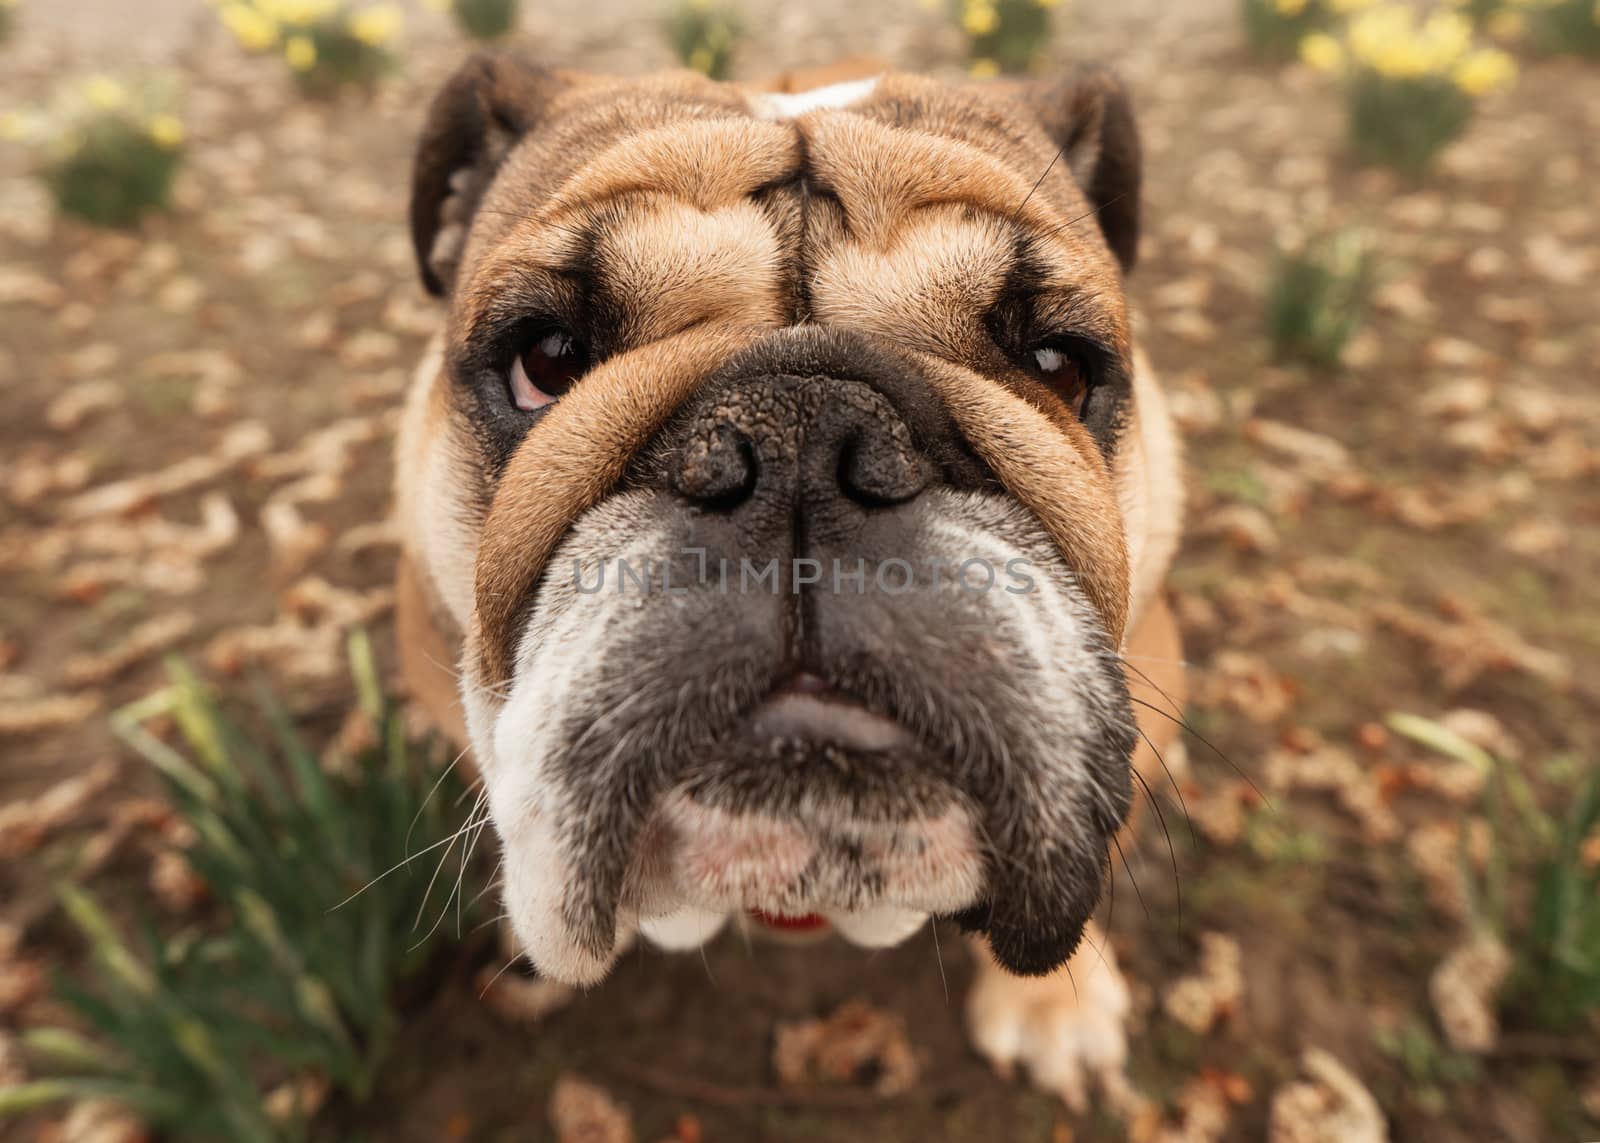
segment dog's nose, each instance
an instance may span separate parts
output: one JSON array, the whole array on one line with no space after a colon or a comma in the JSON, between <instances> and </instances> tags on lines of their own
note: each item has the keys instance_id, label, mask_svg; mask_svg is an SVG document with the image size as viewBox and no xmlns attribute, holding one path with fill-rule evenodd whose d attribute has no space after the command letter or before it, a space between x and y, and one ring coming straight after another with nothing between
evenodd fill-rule
<instances>
[{"instance_id":1,"label":"dog's nose","mask_svg":"<svg viewBox=\"0 0 1600 1143\"><path fill-rule=\"evenodd\" d=\"M907 425L890 400L864 381L834 377L769 374L736 379L702 402L692 414L670 472L672 485L679 494L707 510L735 511L755 502L796 505L805 510L826 512L830 504L868 510L902 504L916 497L933 478L933 466L918 448Z\"/></svg>"}]
</instances>

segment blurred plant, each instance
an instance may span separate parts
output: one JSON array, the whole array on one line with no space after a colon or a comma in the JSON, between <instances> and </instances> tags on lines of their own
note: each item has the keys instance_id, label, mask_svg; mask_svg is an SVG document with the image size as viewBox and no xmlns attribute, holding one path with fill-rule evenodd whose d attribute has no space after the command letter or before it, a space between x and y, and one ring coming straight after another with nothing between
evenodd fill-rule
<instances>
[{"instance_id":1,"label":"blurred plant","mask_svg":"<svg viewBox=\"0 0 1600 1143\"><path fill-rule=\"evenodd\" d=\"M1450 7L1462 13L1478 28L1486 27L1496 14L1506 10L1505 0L1447 0Z\"/></svg>"},{"instance_id":2,"label":"blurred plant","mask_svg":"<svg viewBox=\"0 0 1600 1143\"><path fill-rule=\"evenodd\" d=\"M1535 45L1547 51L1576 53L1594 56L1600 54L1600 3L1595 0L1513 0L1509 10L1522 16Z\"/></svg>"},{"instance_id":3,"label":"blurred plant","mask_svg":"<svg viewBox=\"0 0 1600 1143\"><path fill-rule=\"evenodd\" d=\"M1438 152L1466 129L1478 98L1508 85L1515 77L1514 61L1496 48L1474 47L1472 23L1458 11L1436 11L1419 21L1410 6L1385 3L1357 12L1350 21L1342 43L1329 33L1313 33L1301 41L1301 56L1312 68L1340 74L1346 86L1348 129L1352 149L1360 161L1385 165L1412 175L1424 171Z\"/></svg>"},{"instance_id":4,"label":"blurred plant","mask_svg":"<svg viewBox=\"0 0 1600 1143\"><path fill-rule=\"evenodd\" d=\"M11 35L14 30L16 22L16 11L18 0L0 0L0 43L4 43Z\"/></svg>"},{"instance_id":5,"label":"blurred plant","mask_svg":"<svg viewBox=\"0 0 1600 1143\"><path fill-rule=\"evenodd\" d=\"M1379 0L1242 0L1242 13L1248 42L1257 53L1268 56L1292 55L1305 36L1333 24L1340 19L1374 6Z\"/></svg>"},{"instance_id":6,"label":"blurred plant","mask_svg":"<svg viewBox=\"0 0 1600 1143\"><path fill-rule=\"evenodd\" d=\"M1305 35L1328 24L1329 11L1322 0L1242 0L1242 16L1247 42L1253 51L1262 56L1290 56Z\"/></svg>"},{"instance_id":7,"label":"blurred plant","mask_svg":"<svg viewBox=\"0 0 1600 1143\"><path fill-rule=\"evenodd\" d=\"M970 71L977 78L987 78L1003 73L1022 73L1033 67L1050 38L1054 11L1064 0L951 0L951 13L967 38Z\"/></svg>"},{"instance_id":8,"label":"blurred plant","mask_svg":"<svg viewBox=\"0 0 1600 1143\"><path fill-rule=\"evenodd\" d=\"M63 86L47 108L34 112L12 112L0 117L0 136L24 143L38 154L38 170L62 211L99 225L120 226L134 224L144 213L169 207L172 182L181 162L184 127L171 110L176 101L171 85L155 82L129 84L105 75L95 75Z\"/></svg>"},{"instance_id":9,"label":"blurred plant","mask_svg":"<svg viewBox=\"0 0 1600 1143\"><path fill-rule=\"evenodd\" d=\"M1463 848L1462 869L1475 919L1502 939L1517 960L1501 1004L1507 1011L1530 1016L1541 1026L1565 1030L1600 1016L1600 768L1591 768L1579 779L1564 813L1555 817L1542 810L1530 786L1515 766L1506 763L1437 722L1409 714L1393 714L1387 721L1393 730L1440 753L1480 769L1489 778L1484 797L1495 840L1485 873L1480 878ZM1514 868L1531 872L1531 896L1525 912L1514 907L1509 886Z\"/></svg>"},{"instance_id":10,"label":"blurred plant","mask_svg":"<svg viewBox=\"0 0 1600 1143\"><path fill-rule=\"evenodd\" d=\"M1475 1079L1481 1074L1481 1066L1473 1057L1455 1051L1437 1039L1425 1020L1414 1016L1394 1028L1381 1028L1374 1033L1375 1043L1379 1050L1398 1064L1415 1090L1415 1096L1422 1107L1431 1114L1440 1114L1448 1105L1447 1089Z\"/></svg>"},{"instance_id":11,"label":"blurred plant","mask_svg":"<svg viewBox=\"0 0 1600 1143\"><path fill-rule=\"evenodd\" d=\"M404 24L400 10L389 2L356 7L339 0L222 0L219 11L222 22L247 51L279 53L303 89L325 95L345 85L370 86L394 65L393 44Z\"/></svg>"},{"instance_id":12,"label":"blurred plant","mask_svg":"<svg viewBox=\"0 0 1600 1143\"><path fill-rule=\"evenodd\" d=\"M668 34L677 57L683 64L713 79L727 79L734 49L743 30L742 21L737 10L730 6L714 6L711 0L681 0L668 20Z\"/></svg>"},{"instance_id":13,"label":"blurred plant","mask_svg":"<svg viewBox=\"0 0 1600 1143\"><path fill-rule=\"evenodd\" d=\"M1377 281L1378 259L1372 235L1359 229L1348 228L1311 233L1295 243L1281 243L1266 293L1266 330L1275 358L1329 368L1337 365L1345 347L1363 321Z\"/></svg>"},{"instance_id":14,"label":"blurred plant","mask_svg":"<svg viewBox=\"0 0 1600 1143\"><path fill-rule=\"evenodd\" d=\"M270 753L229 719L200 682L181 664L172 665L170 686L118 712L112 723L120 737L155 766L180 817L197 839L183 855L222 909L219 923L166 940L146 924L138 955L90 894L78 888L62 889L64 910L88 941L95 969L94 983L59 981L59 996L88 1025L88 1036L57 1027L24 1033L24 1045L49 1077L0 1091L0 1116L63 1099L112 1098L176 1137L264 1141L301 1137L319 1090L332 1086L359 1100L368 1095L398 1026L393 993L438 951L440 926L417 938L418 901L429 897L411 860L443 847L454 849L456 789L407 746L398 712L384 702L369 644L359 633L350 641L350 659L363 714L370 720L372 743L339 770L327 771L265 691L257 715L270 729ZM175 720L187 749L170 747L143 725L153 717ZM258 1081L264 1067L282 1087L266 1098Z\"/></svg>"},{"instance_id":15,"label":"blurred plant","mask_svg":"<svg viewBox=\"0 0 1600 1143\"><path fill-rule=\"evenodd\" d=\"M520 0L429 0L431 6L440 11L448 11L465 32L475 38L487 40L496 39L508 33L516 24Z\"/></svg>"}]
</instances>

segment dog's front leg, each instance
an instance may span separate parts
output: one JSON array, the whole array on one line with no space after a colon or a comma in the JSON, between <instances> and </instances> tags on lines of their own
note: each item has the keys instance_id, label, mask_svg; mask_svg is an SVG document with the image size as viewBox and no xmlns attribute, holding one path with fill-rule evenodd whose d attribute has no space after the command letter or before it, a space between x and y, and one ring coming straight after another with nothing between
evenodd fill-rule
<instances>
[{"instance_id":1,"label":"dog's front leg","mask_svg":"<svg viewBox=\"0 0 1600 1143\"><path fill-rule=\"evenodd\" d=\"M978 967L967 1001L967 1019L975 1046L1003 1076L1010 1077L1019 1064L1026 1068L1034 1084L1057 1094L1076 1112L1086 1111L1092 1087L1098 1087L1114 1111L1123 1117L1136 1110L1140 1099L1126 1078L1127 1043L1126 1024L1130 1010L1130 994L1111 948L1092 921L1086 928L1082 943L1066 965L1043 977L1016 977L997 965L983 940L971 941Z\"/></svg>"}]
</instances>

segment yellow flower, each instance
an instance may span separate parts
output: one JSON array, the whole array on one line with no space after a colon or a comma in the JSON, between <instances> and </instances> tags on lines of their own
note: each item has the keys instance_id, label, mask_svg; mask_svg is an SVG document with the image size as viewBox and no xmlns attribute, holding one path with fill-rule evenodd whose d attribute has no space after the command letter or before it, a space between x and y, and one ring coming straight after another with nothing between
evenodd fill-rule
<instances>
[{"instance_id":1,"label":"yellow flower","mask_svg":"<svg viewBox=\"0 0 1600 1143\"><path fill-rule=\"evenodd\" d=\"M451 0L424 0L424 6L431 10L441 14L450 12L451 6Z\"/></svg>"},{"instance_id":2,"label":"yellow flower","mask_svg":"<svg viewBox=\"0 0 1600 1143\"><path fill-rule=\"evenodd\" d=\"M994 78L1000 74L1000 69L996 60L989 58L979 58L972 61L969 67L969 73L973 78L982 79Z\"/></svg>"},{"instance_id":3,"label":"yellow flower","mask_svg":"<svg viewBox=\"0 0 1600 1143\"><path fill-rule=\"evenodd\" d=\"M1475 50L1462 59L1453 74L1454 81L1461 90L1474 98L1508 86L1515 77L1516 69L1512 58L1502 51L1487 48Z\"/></svg>"},{"instance_id":4,"label":"yellow flower","mask_svg":"<svg viewBox=\"0 0 1600 1143\"><path fill-rule=\"evenodd\" d=\"M689 67L704 74L709 74L715 62L714 55L709 47L703 44L692 49L687 61Z\"/></svg>"},{"instance_id":5,"label":"yellow flower","mask_svg":"<svg viewBox=\"0 0 1600 1143\"><path fill-rule=\"evenodd\" d=\"M169 114L160 114L151 118L146 125L147 135L161 148L171 150L181 145L185 136L184 126L178 118Z\"/></svg>"},{"instance_id":6,"label":"yellow flower","mask_svg":"<svg viewBox=\"0 0 1600 1143\"><path fill-rule=\"evenodd\" d=\"M1446 72L1465 56L1472 46L1472 26L1470 21L1461 13L1440 11L1430 16L1421 27L1419 38L1420 50L1426 61L1425 70L1429 72Z\"/></svg>"},{"instance_id":7,"label":"yellow flower","mask_svg":"<svg viewBox=\"0 0 1600 1143\"><path fill-rule=\"evenodd\" d=\"M1412 33L1412 18L1410 10L1402 7L1382 6L1363 11L1350 22L1348 34L1348 46L1355 59L1364 64L1375 64L1379 57L1392 50L1397 43L1410 41Z\"/></svg>"},{"instance_id":8,"label":"yellow flower","mask_svg":"<svg viewBox=\"0 0 1600 1143\"><path fill-rule=\"evenodd\" d=\"M104 75L93 75L86 80L83 87L84 97L93 108L100 111L113 111L124 107L127 102L127 92L118 82Z\"/></svg>"},{"instance_id":9,"label":"yellow flower","mask_svg":"<svg viewBox=\"0 0 1600 1143\"><path fill-rule=\"evenodd\" d=\"M298 72L307 72L316 66L317 53L315 42L307 35L294 35L287 40L284 47L284 58L290 68Z\"/></svg>"},{"instance_id":10,"label":"yellow flower","mask_svg":"<svg viewBox=\"0 0 1600 1143\"><path fill-rule=\"evenodd\" d=\"M381 46L393 40L400 30L403 18L398 8L388 4L382 4L365 9L355 14L350 21L350 32L360 41L371 46Z\"/></svg>"},{"instance_id":11,"label":"yellow flower","mask_svg":"<svg viewBox=\"0 0 1600 1143\"><path fill-rule=\"evenodd\" d=\"M1355 16L1349 26L1348 45L1351 56L1359 63L1389 78L1415 78L1446 72L1471 45L1471 24L1457 13L1435 12L1420 28L1415 22L1412 10L1398 5L1369 8Z\"/></svg>"},{"instance_id":12,"label":"yellow flower","mask_svg":"<svg viewBox=\"0 0 1600 1143\"><path fill-rule=\"evenodd\" d=\"M1336 14L1349 14L1369 8L1374 4L1376 0L1325 0L1328 8Z\"/></svg>"},{"instance_id":13,"label":"yellow flower","mask_svg":"<svg viewBox=\"0 0 1600 1143\"><path fill-rule=\"evenodd\" d=\"M1307 0L1274 0L1274 7L1278 14L1287 17L1294 17L1300 15L1306 8Z\"/></svg>"},{"instance_id":14,"label":"yellow flower","mask_svg":"<svg viewBox=\"0 0 1600 1143\"><path fill-rule=\"evenodd\" d=\"M1042 9L1051 10L1061 7L1067 0L1035 0L1036 6Z\"/></svg>"},{"instance_id":15,"label":"yellow flower","mask_svg":"<svg viewBox=\"0 0 1600 1143\"><path fill-rule=\"evenodd\" d=\"M15 111L0 113L0 139L16 142L21 141L26 138L29 133L29 124L23 113Z\"/></svg>"},{"instance_id":16,"label":"yellow flower","mask_svg":"<svg viewBox=\"0 0 1600 1143\"><path fill-rule=\"evenodd\" d=\"M1343 48L1334 37L1325 33L1314 33L1303 38L1299 48L1301 60L1317 71L1332 72L1339 70L1343 62Z\"/></svg>"},{"instance_id":17,"label":"yellow flower","mask_svg":"<svg viewBox=\"0 0 1600 1143\"><path fill-rule=\"evenodd\" d=\"M999 16L997 10L988 0L969 0L964 9L962 21L963 28L970 37L981 37L993 32L999 25Z\"/></svg>"},{"instance_id":18,"label":"yellow flower","mask_svg":"<svg viewBox=\"0 0 1600 1143\"><path fill-rule=\"evenodd\" d=\"M278 39L278 29L275 23L254 7L241 3L233 3L224 7L221 13L223 23L243 47L250 51L263 51L273 46Z\"/></svg>"}]
</instances>

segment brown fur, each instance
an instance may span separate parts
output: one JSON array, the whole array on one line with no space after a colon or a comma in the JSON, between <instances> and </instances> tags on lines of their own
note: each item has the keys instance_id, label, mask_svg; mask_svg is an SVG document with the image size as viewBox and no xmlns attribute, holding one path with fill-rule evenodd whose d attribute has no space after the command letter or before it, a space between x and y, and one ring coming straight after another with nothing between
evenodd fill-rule
<instances>
[{"instance_id":1,"label":"brown fur","mask_svg":"<svg viewBox=\"0 0 1600 1143\"><path fill-rule=\"evenodd\" d=\"M479 557L473 632L485 685L498 685L509 677L515 622L549 555L576 515L597 502L620 477L635 453L692 391L697 381L747 340L737 329L697 328L628 357L621 368L602 366L552 409L541 429L541 450L520 449L506 471L485 528Z\"/></svg>"},{"instance_id":2,"label":"brown fur","mask_svg":"<svg viewBox=\"0 0 1600 1143\"><path fill-rule=\"evenodd\" d=\"M850 114L821 111L778 123L748 118L745 93L686 72L626 81L534 72L496 62L489 90L470 101L470 114L436 115L418 169L475 115L512 121L537 117L559 128L544 146L514 150L486 197L462 264L469 267L453 308L452 342L487 318L512 283L555 272L574 253L571 227L607 203L627 204L623 221L604 233L605 249L637 284L625 325L633 349L609 360L552 411L508 467L490 506L475 489L460 492L482 515L472 616L439 604L425 557L404 594L436 602L413 609L433 619L450 611L476 647L484 686L507 679L515 620L547 557L573 517L607 493L634 452L710 371L757 330L784 324L778 278L784 253L771 223L748 203L750 191L794 174L803 155L818 182L835 195L849 226L821 224L823 250L812 252L811 319L888 336L929 357L929 376L984 459L1057 540L1115 639L1125 632L1132 574L1158 579L1160 569L1132 568L1113 481L1094 442L1061 404L1007 373L995 379L986 331L972 323L1003 288L1013 219L1045 230L1060 250L1052 296L1101 327L1108 342L1125 347L1129 339L1117 269L1094 225L1078 225L1088 208L1065 163L1056 164L1034 190L1023 172L1052 166L1049 135L1019 129L1021 107L1057 128L1110 97L1103 81L1073 81L1060 92L996 84L989 92L891 74ZM428 415L414 446L429 453L458 431L462 414L441 379L429 377ZM1173 472L1139 472L1144 440L1137 415L1120 451L1118 485L1134 478L1170 484ZM1073 152L1100 148L1099 130L1069 139ZM789 76L766 87L790 92L817 78ZM844 65L833 79L862 75L861 65Z\"/></svg>"},{"instance_id":3,"label":"brown fur","mask_svg":"<svg viewBox=\"0 0 1600 1143\"><path fill-rule=\"evenodd\" d=\"M476 615L468 625L488 687L506 680L515 621L547 555L576 513L596 502L618 478L628 456L740 339L732 330L785 325L782 234L747 198L754 189L796 175L803 155L814 178L835 195L849 226L819 228L825 248L811 252L811 319L881 334L941 361L930 372L962 417L962 427L1020 500L1039 515L1081 575L1114 638L1124 629L1129 568L1112 488L1096 444L1061 404L1008 372L994 385L994 352L976 319L1004 289L1015 223L1045 231L1060 253L1053 305L1071 306L1114 347L1128 343L1117 270L1094 226L1072 226L1087 207L1065 169L1052 171L1034 194L1021 171L1047 168L1052 156L1046 135L1017 132L1007 102L908 76L887 77L855 114L813 112L794 121L770 122L729 115L730 89L677 73L624 85L615 81L567 82L545 112L564 127L547 146L515 150L488 194L465 254L451 329L454 344L489 319L510 292L535 288L561 295L566 262L581 255L572 234L611 203L627 208L600 236L600 249L631 283L617 327L626 346L548 416L509 467L486 518L477 566ZM556 187L551 168L569 172Z\"/></svg>"},{"instance_id":4,"label":"brown fur","mask_svg":"<svg viewBox=\"0 0 1600 1143\"><path fill-rule=\"evenodd\" d=\"M398 507L405 544L398 591L402 662L415 699L464 747L457 664L481 687L500 689L509 681L520 625L546 562L575 519L614 489L638 451L717 368L762 333L802 322L855 329L914 354L975 453L1048 531L1125 657L1128 685L1141 706L1134 768L1151 788L1167 780L1179 714L1185 693L1177 630L1159 592L1175 545L1180 498L1177 451L1159 388L1135 357L1121 278L1137 251L1139 156L1127 103L1115 83L1093 72L1042 85L953 86L891 74L848 111L816 110L791 120L763 117L758 91L802 92L819 77L784 76L763 88L740 89L681 72L635 79L579 77L490 60L463 71L436 103L420 151L412 225L428 287L452 300L443 351L453 354L506 312L572 304L596 258L627 285L609 313L610 355L542 417L492 481L474 447L466 399L438 359L419 371L402 426ZM1066 317L1130 364L1134 399L1111 460L1065 402L999 354L982 318L1010 289L1020 234L1042 252L1037 306L1048 318ZM1061 972L1029 985L990 984L984 1000L1011 1003L1027 990L1070 1007ZM863 74L850 66L827 83Z\"/></svg>"}]
</instances>

